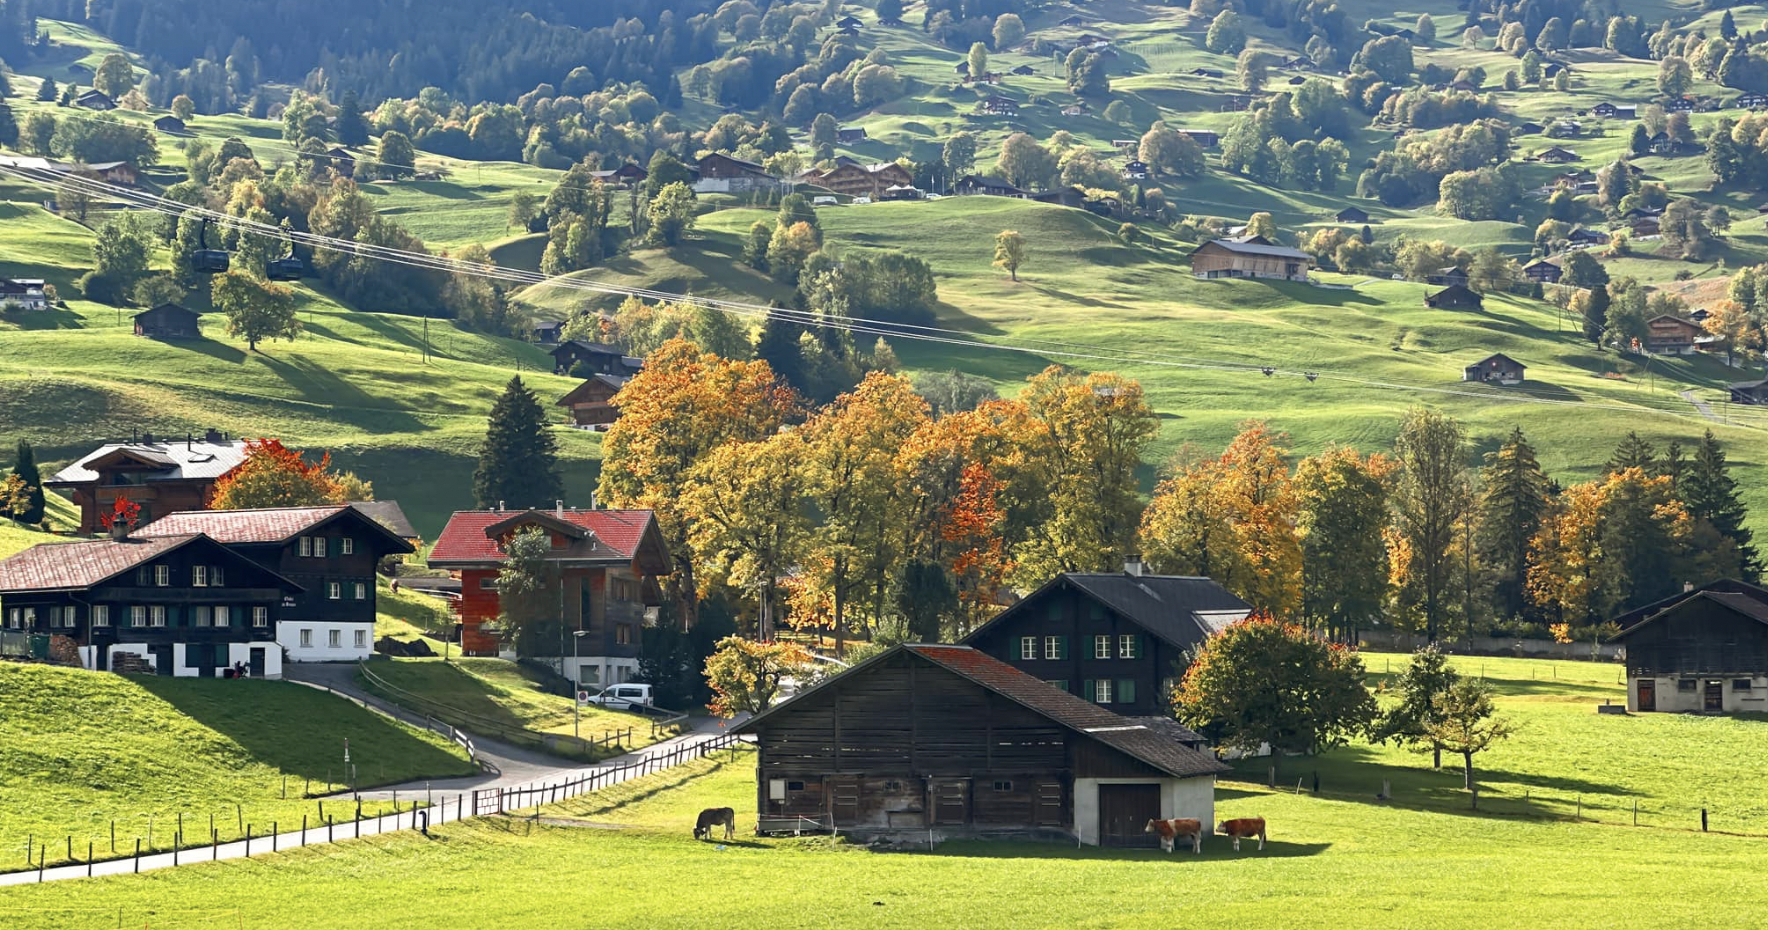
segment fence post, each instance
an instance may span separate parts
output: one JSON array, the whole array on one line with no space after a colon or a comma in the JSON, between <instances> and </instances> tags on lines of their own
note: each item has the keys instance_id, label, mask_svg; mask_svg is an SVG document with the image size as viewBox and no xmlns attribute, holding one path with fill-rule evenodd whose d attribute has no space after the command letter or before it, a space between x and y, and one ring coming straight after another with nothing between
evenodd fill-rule
<instances>
[{"instance_id":1,"label":"fence post","mask_svg":"<svg viewBox=\"0 0 1768 930\"><path fill-rule=\"evenodd\" d=\"M1635 797L1632 805L1633 809L1632 813L1633 815L1633 826L1638 827L1638 799Z\"/></svg>"},{"instance_id":2,"label":"fence post","mask_svg":"<svg viewBox=\"0 0 1768 930\"><path fill-rule=\"evenodd\" d=\"M133 871L138 874L139 873L140 859L140 853L141 839L138 837L135 842L134 867Z\"/></svg>"},{"instance_id":3,"label":"fence post","mask_svg":"<svg viewBox=\"0 0 1768 930\"><path fill-rule=\"evenodd\" d=\"M93 844L89 839L88 860L88 877L92 877L93 873Z\"/></svg>"},{"instance_id":4,"label":"fence post","mask_svg":"<svg viewBox=\"0 0 1768 930\"><path fill-rule=\"evenodd\" d=\"M1708 810L1704 806L1701 810L1701 828L1702 832L1708 832Z\"/></svg>"},{"instance_id":5,"label":"fence post","mask_svg":"<svg viewBox=\"0 0 1768 930\"><path fill-rule=\"evenodd\" d=\"M272 830L273 854L278 851L278 823L273 821L272 826Z\"/></svg>"},{"instance_id":6,"label":"fence post","mask_svg":"<svg viewBox=\"0 0 1768 930\"><path fill-rule=\"evenodd\" d=\"M308 819L306 814L303 813L300 837L298 848L305 846L306 834L308 827Z\"/></svg>"}]
</instances>

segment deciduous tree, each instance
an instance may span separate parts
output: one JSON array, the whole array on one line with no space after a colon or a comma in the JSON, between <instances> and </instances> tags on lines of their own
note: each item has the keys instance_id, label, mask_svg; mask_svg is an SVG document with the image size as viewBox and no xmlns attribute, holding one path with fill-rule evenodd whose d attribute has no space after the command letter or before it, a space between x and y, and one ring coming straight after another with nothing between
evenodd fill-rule
<instances>
[{"instance_id":1,"label":"deciduous tree","mask_svg":"<svg viewBox=\"0 0 1768 930\"><path fill-rule=\"evenodd\" d=\"M785 679L803 674L814 664L811 656L801 645L789 642L756 642L732 635L719 642L717 649L706 662L705 674L714 696L710 706L714 713L729 718L743 713L758 714L773 706Z\"/></svg>"},{"instance_id":2,"label":"deciduous tree","mask_svg":"<svg viewBox=\"0 0 1768 930\"><path fill-rule=\"evenodd\" d=\"M1432 719L1426 728L1429 739L1447 750L1462 755L1464 762L1464 787L1470 791L1475 788L1473 757L1514 733L1517 727L1506 718L1496 714L1492 687L1477 679L1463 679L1435 699Z\"/></svg>"},{"instance_id":3,"label":"deciduous tree","mask_svg":"<svg viewBox=\"0 0 1768 930\"><path fill-rule=\"evenodd\" d=\"M339 474L332 469L329 453L323 453L317 463L308 463L301 452L286 447L279 439L268 438L246 440L246 455L242 464L216 483L207 504L210 509L220 510L322 505L346 502Z\"/></svg>"},{"instance_id":4,"label":"deciduous tree","mask_svg":"<svg viewBox=\"0 0 1768 930\"><path fill-rule=\"evenodd\" d=\"M40 471L35 459L34 448L28 440L20 439L17 443L13 465L9 477L17 479L8 508L8 516L21 523L34 524L42 523L45 513L45 499Z\"/></svg>"},{"instance_id":5,"label":"deciduous tree","mask_svg":"<svg viewBox=\"0 0 1768 930\"><path fill-rule=\"evenodd\" d=\"M1449 664L1446 656L1437 644L1431 643L1416 649L1395 687L1400 699L1382 714L1370 732L1371 741L1385 742L1391 740L1401 745L1433 753L1433 768L1440 769L1443 744L1431 732L1442 706L1440 701L1460 680L1460 676Z\"/></svg>"},{"instance_id":6,"label":"deciduous tree","mask_svg":"<svg viewBox=\"0 0 1768 930\"><path fill-rule=\"evenodd\" d=\"M776 433L756 441L731 441L715 448L690 470L682 507L691 527L689 538L702 568L696 577L702 597L715 586L724 586L745 599L753 593L758 609L757 638L771 640L775 632L776 594L780 579L808 554L804 549L809 528L805 506L806 475L801 463L806 452L803 438L796 431Z\"/></svg>"},{"instance_id":7,"label":"deciduous tree","mask_svg":"<svg viewBox=\"0 0 1768 930\"><path fill-rule=\"evenodd\" d=\"M247 340L249 351L256 352L259 341L282 339L293 341L304 328L296 313L294 292L286 286L258 280L242 272L229 272L211 278L211 294L214 305L226 314L226 333Z\"/></svg>"},{"instance_id":8,"label":"deciduous tree","mask_svg":"<svg viewBox=\"0 0 1768 930\"><path fill-rule=\"evenodd\" d=\"M1455 568L1453 553L1456 530L1472 501L1465 466L1465 432L1457 421L1437 411L1422 407L1410 409L1403 420L1394 448L1400 469L1395 498L1397 528L1406 540L1410 555L1407 565L1418 585L1426 640L1434 642L1446 627L1449 605L1446 599Z\"/></svg>"},{"instance_id":9,"label":"deciduous tree","mask_svg":"<svg viewBox=\"0 0 1768 930\"><path fill-rule=\"evenodd\" d=\"M1008 270L1012 281L1017 282L1017 271L1027 258L1029 251L1024 237L1017 230L1004 230L996 236L994 259L993 263L995 267Z\"/></svg>"},{"instance_id":10,"label":"deciduous tree","mask_svg":"<svg viewBox=\"0 0 1768 930\"><path fill-rule=\"evenodd\" d=\"M1387 524L1389 487L1395 466L1393 460L1379 453L1365 456L1348 447L1333 447L1301 461L1295 470L1296 524L1301 575L1301 615L1312 627L1323 630L1337 641L1349 641L1357 628L1380 616L1386 594L1389 571L1383 530Z\"/></svg>"}]
</instances>

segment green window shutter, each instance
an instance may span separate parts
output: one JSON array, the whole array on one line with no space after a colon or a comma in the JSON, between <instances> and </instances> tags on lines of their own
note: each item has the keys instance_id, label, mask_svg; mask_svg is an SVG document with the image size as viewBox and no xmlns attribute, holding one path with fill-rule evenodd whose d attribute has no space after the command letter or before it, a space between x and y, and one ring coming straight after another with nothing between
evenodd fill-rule
<instances>
[{"instance_id":1,"label":"green window shutter","mask_svg":"<svg viewBox=\"0 0 1768 930\"><path fill-rule=\"evenodd\" d=\"M1132 703L1136 700L1135 689L1135 681L1131 679L1124 679L1117 682L1114 700L1123 703Z\"/></svg>"},{"instance_id":2,"label":"green window shutter","mask_svg":"<svg viewBox=\"0 0 1768 930\"><path fill-rule=\"evenodd\" d=\"M1068 636L1057 636L1058 652L1058 659L1065 660L1069 658L1068 645Z\"/></svg>"},{"instance_id":3,"label":"green window shutter","mask_svg":"<svg viewBox=\"0 0 1768 930\"><path fill-rule=\"evenodd\" d=\"M1095 680L1083 680L1082 697L1089 701L1093 701L1096 695L1095 686Z\"/></svg>"},{"instance_id":4,"label":"green window shutter","mask_svg":"<svg viewBox=\"0 0 1768 930\"><path fill-rule=\"evenodd\" d=\"M1131 639L1130 658L1139 659L1143 657L1143 637L1139 634L1132 634Z\"/></svg>"}]
</instances>

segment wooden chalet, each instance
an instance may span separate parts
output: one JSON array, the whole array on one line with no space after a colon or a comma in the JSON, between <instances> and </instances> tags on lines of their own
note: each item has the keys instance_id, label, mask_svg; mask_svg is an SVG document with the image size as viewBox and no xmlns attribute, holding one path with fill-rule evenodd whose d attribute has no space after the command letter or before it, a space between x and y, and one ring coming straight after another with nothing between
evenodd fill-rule
<instances>
[{"instance_id":1,"label":"wooden chalet","mask_svg":"<svg viewBox=\"0 0 1768 930\"><path fill-rule=\"evenodd\" d=\"M1363 209L1353 206L1347 206L1336 213L1335 218L1339 223L1366 224L1370 221L1370 215Z\"/></svg>"},{"instance_id":2,"label":"wooden chalet","mask_svg":"<svg viewBox=\"0 0 1768 930\"><path fill-rule=\"evenodd\" d=\"M1130 716L1164 715L1175 678L1187 667L1189 651L1228 624L1249 616L1251 606L1209 578L1147 575L1138 560L1131 560L1123 573L1065 573L1055 578L968 635L961 641L1053 686Z\"/></svg>"},{"instance_id":3,"label":"wooden chalet","mask_svg":"<svg viewBox=\"0 0 1768 930\"><path fill-rule=\"evenodd\" d=\"M535 342L544 345L557 345L560 341L564 325L564 321L539 321L534 324L532 331Z\"/></svg>"},{"instance_id":4,"label":"wooden chalet","mask_svg":"<svg viewBox=\"0 0 1768 930\"><path fill-rule=\"evenodd\" d=\"M1177 132L1192 139L1200 147L1206 149L1213 149L1219 145L1219 135L1216 131L1199 129L1178 129Z\"/></svg>"},{"instance_id":5,"label":"wooden chalet","mask_svg":"<svg viewBox=\"0 0 1768 930\"><path fill-rule=\"evenodd\" d=\"M73 661L91 671L126 671L180 677L219 677L239 662L255 677L281 678L283 656L273 637L286 599L304 594L301 586L200 533L141 538L119 525L108 539L37 545L0 562L0 616L6 632L33 640L31 654Z\"/></svg>"},{"instance_id":6,"label":"wooden chalet","mask_svg":"<svg viewBox=\"0 0 1768 930\"><path fill-rule=\"evenodd\" d=\"M1614 619L1623 629L1610 640L1626 646L1629 712L1735 713L1768 711L1768 591L1737 580L1726 579L1671 595Z\"/></svg>"},{"instance_id":7,"label":"wooden chalet","mask_svg":"<svg viewBox=\"0 0 1768 930\"><path fill-rule=\"evenodd\" d=\"M1578 161L1580 157L1574 150L1559 146L1552 146L1539 155L1540 161L1557 164L1568 163Z\"/></svg>"},{"instance_id":8,"label":"wooden chalet","mask_svg":"<svg viewBox=\"0 0 1768 930\"><path fill-rule=\"evenodd\" d=\"M1610 242L1611 238L1607 233L1586 227L1581 227L1571 231L1567 237L1567 241L1575 245L1604 245Z\"/></svg>"},{"instance_id":9,"label":"wooden chalet","mask_svg":"<svg viewBox=\"0 0 1768 930\"><path fill-rule=\"evenodd\" d=\"M552 510L487 510L454 512L432 549L427 565L459 574L461 590L462 653L471 656L498 656L499 642L494 627L502 613L496 581L504 560L504 545L515 533L532 529L545 533L552 543L546 561L558 570L550 574L548 598L562 608L561 618L534 623L514 644L519 656L555 660L565 676L581 684L605 685L627 681L637 673L640 638L648 610L662 602L656 578L673 570L670 555L651 512L565 508L561 501Z\"/></svg>"},{"instance_id":10,"label":"wooden chalet","mask_svg":"<svg viewBox=\"0 0 1768 930\"><path fill-rule=\"evenodd\" d=\"M170 115L165 115L154 120L153 125L157 131L169 134L180 135L188 134L186 123L178 117Z\"/></svg>"},{"instance_id":11,"label":"wooden chalet","mask_svg":"<svg viewBox=\"0 0 1768 930\"><path fill-rule=\"evenodd\" d=\"M1016 76L1030 76L1036 73L1030 64L1023 64L1011 69L1010 73Z\"/></svg>"},{"instance_id":12,"label":"wooden chalet","mask_svg":"<svg viewBox=\"0 0 1768 930\"><path fill-rule=\"evenodd\" d=\"M1133 180L1147 179L1149 175L1149 167L1145 162L1138 160L1133 160L1126 163L1121 170L1122 178Z\"/></svg>"},{"instance_id":13,"label":"wooden chalet","mask_svg":"<svg viewBox=\"0 0 1768 930\"><path fill-rule=\"evenodd\" d=\"M376 607L376 568L384 557L412 553L416 547L356 507L348 503L322 506L227 510L195 510L168 514L134 531L141 538L175 537L199 534L215 540L230 550L297 584L299 592L284 596L273 630L286 659L297 662L361 661L373 654Z\"/></svg>"},{"instance_id":14,"label":"wooden chalet","mask_svg":"<svg viewBox=\"0 0 1768 930\"><path fill-rule=\"evenodd\" d=\"M1483 299L1480 294L1463 284L1452 284L1426 296L1424 302L1426 306L1435 309L1483 309Z\"/></svg>"},{"instance_id":15,"label":"wooden chalet","mask_svg":"<svg viewBox=\"0 0 1768 930\"><path fill-rule=\"evenodd\" d=\"M1025 197L1027 192L1000 180L980 175L967 175L954 184L951 193L958 196L973 195L981 195L1015 197Z\"/></svg>"},{"instance_id":16,"label":"wooden chalet","mask_svg":"<svg viewBox=\"0 0 1768 930\"><path fill-rule=\"evenodd\" d=\"M1300 250L1274 245L1262 237L1213 239L1192 251L1190 258L1194 276L1206 278L1276 278L1306 282L1313 267L1313 256Z\"/></svg>"},{"instance_id":17,"label":"wooden chalet","mask_svg":"<svg viewBox=\"0 0 1768 930\"><path fill-rule=\"evenodd\" d=\"M1539 134L1543 132L1545 128L1540 123L1531 121L1525 121L1516 127L1516 135L1526 135Z\"/></svg>"},{"instance_id":18,"label":"wooden chalet","mask_svg":"<svg viewBox=\"0 0 1768 930\"><path fill-rule=\"evenodd\" d=\"M1685 95L1683 96L1673 97L1664 103L1665 112L1694 112L1697 108L1697 101L1693 98Z\"/></svg>"},{"instance_id":19,"label":"wooden chalet","mask_svg":"<svg viewBox=\"0 0 1768 930\"><path fill-rule=\"evenodd\" d=\"M1501 353L1492 355L1475 364L1465 367L1462 381L1504 385L1508 386L1522 383L1525 379L1526 366Z\"/></svg>"},{"instance_id":20,"label":"wooden chalet","mask_svg":"<svg viewBox=\"0 0 1768 930\"><path fill-rule=\"evenodd\" d=\"M39 311L48 309L49 303L44 279L0 278L0 306L13 304L23 309Z\"/></svg>"},{"instance_id":21,"label":"wooden chalet","mask_svg":"<svg viewBox=\"0 0 1768 930\"><path fill-rule=\"evenodd\" d=\"M1607 101L1603 101L1591 107L1589 112L1593 115L1604 118L1627 119L1635 119L1637 114L1637 107L1633 105L1620 105Z\"/></svg>"},{"instance_id":22,"label":"wooden chalet","mask_svg":"<svg viewBox=\"0 0 1768 930\"><path fill-rule=\"evenodd\" d=\"M1744 405L1768 405L1768 379L1760 379L1751 381L1735 382L1728 385L1729 402Z\"/></svg>"},{"instance_id":23,"label":"wooden chalet","mask_svg":"<svg viewBox=\"0 0 1768 930\"><path fill-rule=\"evenodd\" d=\"M1559 264L1541 258L1523 267L1523 274L1532 281L1543 283L1557 283L1563 275L1563 270Z\"/></svg>"},{"instance_id":24,"label":"wooden chalet","mask_svg":"<svg viewBox=\"0 0 1768 930\"><path fill-rule=\"evenodd\" d=\"M836 140L838 144L853 144L869 140L865 127L841 127L837 129Z\"/></svg>"},{"instance_id":25,"label":"wooden chalet","mask_svg":"<svg viewBox=\"0 0 1768 930\"><path fill-rule=\"evenodd\" d=\"M1149 819L1183 817L1214 824L1214 779L1228 767L1179 738L1065 693L976 649L958 645L898 645L739 725L734 731L757 736L757 799L759 832L835 831L845 835L925 842L967 837L1037 838L1089 845L1152 846L1158 840L1143 830Z\"/></svg>"},{"instance_id":26,"label":"wooden chalet","mask_svg":"<svg viewBox=\"0 0 1768 930\"><path fill-rule=\"evenodd\" d=\"M329 167L343 177L353 177L356 159L353 153L343 146L334 146L327 150L326 155L327 163Z\"/></svg>"},{"instance_id":27,"label":"wooden chalet","mask_svg":"<svg viewBox=\"0 0 1768 930\"><path fill-rule=\"evenodd\" d=\"M1426 283L1441 287L1460 285L1465 286L1469 280L1467 271L1459 266L1447 266L1438 269L1427 276Z\"/></svg>"},{"instance_id":28,"label":"wooden chalet","mask_svg":"<svg viewBox=\"0 0 1768 930\"><path fill-rule=\"evenodd\" d=\"M1011 98L999 95L992 95L985 98L978 106L979 112L985 115L1015 117L1019 114L1019 104Z\"/></svg>"},{"instance_id":29,"label":"wooden chalet","mask_svg":"<svg viewBox=\"0 0 1768 930\"><path fill-rule=\"evenodd\" d=\"M117 109L117 103L108 95L95 89L82 93L75 98L75 104L83 108L100 111L108 111Z\"/></svg>"},{"instance_id":30,"label":"wooden chalet","mask_svg":"<svg viewBox=\"0 0 1768 930\"><path fill-rule=\"evenodd\" d=\"M245 443L212 430L200 437L169 438L146 433L135 439L104 444L48 478L43 485L68 495L81 510L80 534L91 534L101 530L100 516L111 512L117 497L125 497L141 508L139 521L144 524L165 513L204 508L216 482L244 462L247 450Z\"/></svg>"},{"instance_id":31,"label":"wooden chalet","mask_svg":"<svg viewBox=\"0 0 1768 930\"><path fill-rule=\"evenodd\" d=\"M124 161L89 163L86 168L96 174L104 181L110 184L131 187L138 185L139 173L134 164Z\"/></svg>"},{"instance_id":32,"label":"wooden chalet","mask_svg":"<svg viewBox=\"0 0 1768 930\"><path fill-rule=\"evenodd\" d=\"M568 375L578 371L580 376L599 374L611 375L623 379L629 377L643 367L642 359L627 356L617 347L602 343L587 342L580 340L568 340L557 345L549 353L554 361L554 374Z\"/></svg>"},{"instance_id":33,"label":"wooden chalet","mask_svg":"<svg viewBox=\"0 0 1768 930\"><path fill-rule=\"evenodd\" d=\"M176 304L165 303L133 316L134 332L137 336L160 339L200 339L200 314Z\"/></svg>"},{"instance_id":34,"label":"wooden chalet","mask_svg":"<svg viewBox=\"0 0 1768 930\"><path fill-rule=\"evenodd\" d=\"M874 200L881 199L885 189L900 186L913 187L913 177L909 171L896 162L862 164L850 160L825 171L811 175L806 179L810 182L840 194L852 197L868 197Z\"/></svg>"},{"instance_id":35,"label":"wooden chalet","mask_svg":"<svg viewBox=\"0 0 1768 930\"><path fill-rule=\"evenodd\" d=\"M629 188L645 181L648 177L648 170L642 166L629 162L621 165L617 169L592 171L591 176L595 179L624 188Z\"/></svg>"},{"instance_id":36,"label":"wooden chalet","mask_svg":"<svg viewBox=\"0 0 1768 930\"><path fill-rule=\"evenodd\" d=\"M1697 339L1706 335L1704 327L1691 321L1672 314L1661 314L1647 321L1647 334L1646 348L1653 353L1662 354L1691 355L1697 350Z\"/></svg>"},{"instance_id":37,"label":"wooden chalet","mask_svg":"<svg viewBox=\"0 0 1768 930\"><path fill-rule=\"evenodd\" d=\"M701 158L697 164L699 174L702 179L774 179L761 164L735 158L724 153L712 152Z\"/></svg>"},{"instance_id":38,"label":"wooden chalet","mask_svg":"<svg viewBox=\"0 0 1768 930\"><path fill-rule=\"evenodd\" d=\"M1751 92L1738 95L1733 102L1734 107L1745 109L1761 109L1768 108L1768 94Z\"/></svg>"},{"instance_id":39,"label":"wooden chalet","mask_svg":"<svg viewBox=\"0 0 1768 930\"><path fill-rule=\"evenodd\" d=\"M1057 187L1026 196L1036 202L1080 209L1085 209L1088 205L1088 198L1086 192L1079 187L1070 185Z\"/></svg>"},{"instance_id":40,"label":"wooden chalet","mask_svg":"<svg viewBox=\"0 0 1768 930\"><path fill-rule=\"evenodd\" d=\"M603 374L595 374L556 401L556 405L565 408L566 424L601 431L614 423L619 418L619 409L612 402L628 379Z\"/></svg>"}]
</instances>

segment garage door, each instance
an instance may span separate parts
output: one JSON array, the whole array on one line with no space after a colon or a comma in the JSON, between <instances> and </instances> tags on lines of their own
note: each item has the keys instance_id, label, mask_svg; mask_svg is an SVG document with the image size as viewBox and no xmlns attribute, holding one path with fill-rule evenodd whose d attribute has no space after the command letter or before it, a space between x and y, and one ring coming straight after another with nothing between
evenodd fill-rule
<instances>
[{"instance_id":1,"label":"garage door","mask_svg":"<svg viewBox=\"0 0 1768 930\"><path fill-rule=\"evenodd\" d=\"M1108 784L1099 786L1100 836L1101 845L1113 847L1158 847L1158 836L1143 832L1148 820L1160 818L1160 785L1156 783L1144 784Z\"/></svg>"}]
</instances>

